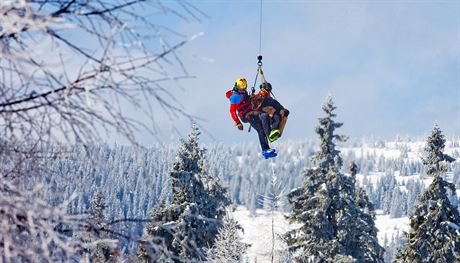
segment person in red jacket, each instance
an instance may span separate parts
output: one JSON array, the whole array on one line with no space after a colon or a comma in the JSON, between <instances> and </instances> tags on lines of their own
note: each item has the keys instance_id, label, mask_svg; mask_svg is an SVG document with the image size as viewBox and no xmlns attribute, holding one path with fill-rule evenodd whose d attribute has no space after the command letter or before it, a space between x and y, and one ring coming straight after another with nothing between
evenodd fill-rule
<instances>
[{"instance_id":1,"label":"person in red jacket","mask_svg":"<svg viewBox=\"0 0 460 263\"><path fill-rule=\"evenodd\" d=\"M258 112L252 110L251 105L251 99L247 91L247 82L245 78L238 78L235 83L234 88L231 90L226 92L226 96L230 101L230 110L231 116L239 130L243 130L243 126L242 122L248 123L256 130L258 134L259 140L262 150L262 154L266 159L268 158L277 156L276 150L270 148L268 142L267 136L264 131L261 120L258 116Z\"/></svg>"}]
</instances>

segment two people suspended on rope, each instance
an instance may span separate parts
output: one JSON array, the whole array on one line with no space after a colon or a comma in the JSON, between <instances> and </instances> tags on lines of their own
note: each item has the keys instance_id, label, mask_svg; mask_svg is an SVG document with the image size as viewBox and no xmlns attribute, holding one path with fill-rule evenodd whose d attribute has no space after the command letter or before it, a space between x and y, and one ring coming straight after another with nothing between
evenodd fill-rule
<instances>
[{"instance_id":1,"label":"two people suspended on rope","mask_svg":"<svg viewBox=\"0 0 460 263\"><path fill-rule=\"evenodd\" d=\"M245 78L238 78L232 90L227 91L226 95L230 102L230 111L232 118L235 122L239 130L243 130L243 123L248 123L257 131L260 145L262 149L262 154L266 159L277 156L276 150L270 148L269 141L273 142L281 136L289 114L288 110L284 108L281 104L270 96L271 90L271 84L265 81L261 68L259 66L258 73L261 77L262 83L260 86L260 91L254 95L254 88L250 96L247 91L247 82Z\"/></svg>"}]
</instances>

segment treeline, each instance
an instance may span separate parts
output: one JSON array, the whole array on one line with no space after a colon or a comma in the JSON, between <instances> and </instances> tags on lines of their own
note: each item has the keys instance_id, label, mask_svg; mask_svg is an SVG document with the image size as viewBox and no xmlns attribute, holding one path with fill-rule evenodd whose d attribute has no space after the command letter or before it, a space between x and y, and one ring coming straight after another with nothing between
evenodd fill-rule
<instances>
[{"instance_id":1,"label":"treeline","mask_svg":"<svg viewBox=\"0 0 460 263\"><path fill-rule=\"evenodd\" d=\"M67 157L54 160L44 159L42 165L48 167L49 172L42 178L45 185L50 186L44 189L43 194L51 204L59 203L73 193L77 193L78 197L69 206L69 213L81 213L89 209L91 197L100 189L109 201L107 210L109 218L114 218L114 215L128 217L146 217L155 206L160 197L169 198L169 183L167 175L177 152L177 146L173 145L156 146L146 149L136 149L132 147L122 146L98 145L90 148L74 147L66 149ZM237 144L229 146L221 144L205 146L207 150L207 163L210 173L222 179L234 204L246 205L252 211L262 207L261 197L267 195L270 190L270 178L273 173L277 175L278 183L287 191L302 183L301 170L312 165L309 157L312 157L317 144L311 141L285 141L276 146L280 155L272 162L264 160L258 156L257 145ZM365 189L376 209L381 209L386 214L390 214L394 217L406 216L410 214L415 201L425 186L422 180L427 178L421 160L408 160L404 157L388 158L372 153L372 149L355 143L353 148L343 148L342 153L344 163L349 164L353 159L360 169L358 176L359 185ZM449 180L460 187L460 164L454 163L448 170ZM458 148L448 148L454 158L460 157L458 152ZM356 152L362 149L371 153L357 157ZM290 208L285 204L283 208L286 212ZM410 171L406 173L401 170Z\"/></svg>"}]
</instances>

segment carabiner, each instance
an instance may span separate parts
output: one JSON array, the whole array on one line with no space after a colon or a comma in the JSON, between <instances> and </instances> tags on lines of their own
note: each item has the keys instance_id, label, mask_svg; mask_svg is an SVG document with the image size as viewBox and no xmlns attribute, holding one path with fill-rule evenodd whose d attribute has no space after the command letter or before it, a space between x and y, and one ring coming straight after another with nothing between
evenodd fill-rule
<instances>
[{"instance_id":1,"label":"carabiner","mask_svg":"<svg viewBox=\"0 0 460 263\"><path fill-rule=\"evenodd\" d=\"M263 64L262 61L262 56L260 55L256 58L258 59L258 63L257 63L260 68Z\"/></svg>"}]
</instances>

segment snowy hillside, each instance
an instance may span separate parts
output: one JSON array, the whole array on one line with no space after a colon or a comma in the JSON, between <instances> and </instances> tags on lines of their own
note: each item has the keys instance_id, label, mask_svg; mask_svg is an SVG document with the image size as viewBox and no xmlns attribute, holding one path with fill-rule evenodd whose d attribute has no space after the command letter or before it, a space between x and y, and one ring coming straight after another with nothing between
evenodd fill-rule
<instances>
[{"instance_id":1,"label":"snowy hillside","mask_svg":"<svg viewBox=\"0 0 460 263\"><path fill-rule=\"evenodd\" d=\"M249 262L252 263L267 263L271 262L272 244L272 215L265 210L259 209L256 211L256 215L252 215L245 207L239 206L233 214L234 217L243 228L243 242L249 244L248 254ZM379 231L378 234L379 242L382 246L387 242L409 228L408 224L409 222L408 217L396 218L390 218L389 215L377 215L376 224ZM287 246L280 240L279 235L284 233L291 228L296 227L287 222L282 212L275 212L273 219L274 232L276 237L275 242L275 257L281 257L280 252Z\"/></svg>"},{"instance_id":2,"label":"snowy hillside","mask_svg":"<svg viewBox=\"0 0 460 263\"><path fill-rule=\"evenodd\" d=\"M284 217L284 215L280 212L276 212L272 218L272 214L264 210L260 209L256 211L256 215L252 216L250 212L243 206L239 206L233 214L235 218L244 229L243 236L243 242L249 244L248 255L250 262L270 262L271 256L273 238L272 237L272 220L273 218L273 229L276 237L275 240L275 251L279 253L280 248L284 248L285 244L281 241L278 235L286 232L291 227Z\"/></svg>"},{"instance_id":3,"label":"snowy hillside","mask_svg":"<svg viewBox=\"0 0 460 263\"><path fill-rule=\"evenodd\" d=\"M382 246L385 244L385 239L389 240L396 237L402 233L403 231L407 231L409 228L409 218L407 217L396 218L392 218L388 215L376 215L376 226L379 230L378 234L379 242Z\"/></svg>"}]
</instances>

